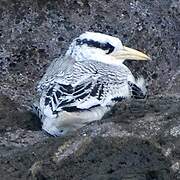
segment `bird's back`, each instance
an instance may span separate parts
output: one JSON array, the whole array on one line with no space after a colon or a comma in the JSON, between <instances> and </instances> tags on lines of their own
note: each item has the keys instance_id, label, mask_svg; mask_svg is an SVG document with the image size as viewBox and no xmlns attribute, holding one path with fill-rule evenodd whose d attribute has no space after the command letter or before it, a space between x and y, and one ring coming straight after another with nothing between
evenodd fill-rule
<instances>
[{"instance_id":1,"label":"bird's back","mask_svg":"<svg viewBox=\"0 0 180 180\"><path fill-rule=\"evenodd\" d=\"M47 129L53 130L51 122L55 122L61 125L61 129L68 122L67 119L75 118L74 125L71 121L69 127L77 125L82 126L82 124L92 121L101 119L103 116L115 102L119 101L125 98L129 98L131 95L131 88L129 84L130 81L133 85L135 80L130 71L125 65L120 66L116 66L94 61L81 61L83 62L74 61L71 57L62 58L61 63L59 63L59 59L54 61L48 69L46 73L43 77L41 81L39 82L38 89L40 93L39 101L39 105L38 109L41 113L42 122L44 122L44 126L48 123ZM62 119L67 116L69 118ZM50 128L48 127L50 122ZM66 116L63 115L65 112Z\"/></svg>"},{"instance_id":2,"label":"bird's back","mask_svg":"<svg viewBox=\"0 0 180 180\"><path fill-rule=\"evenodd\" d=\"M75 100L65 106L77 106L78 108L85 109L90 108L91 103L94 104L90 99L96 100L95 105L98 104L105 106L105 105L111 103L112 98L123 97L128 97L129 95L128 82L128 78L133 77L129 69L124 66L125 65L119 66L115 66L94 61L90 61L76 62L71 58L62 59L61 63L58 61L53 62L40 82L38 87L41 93L41 97L45 102L46 97L50 96L57 93L59 89L65 90L63 95L61 91L61 96L55 98L60 100L63 99L67 100L68 99ZM84 104L88 103L88 107ZM57 111L57 107L53 109Z\"/></svg>"}]
</instances>

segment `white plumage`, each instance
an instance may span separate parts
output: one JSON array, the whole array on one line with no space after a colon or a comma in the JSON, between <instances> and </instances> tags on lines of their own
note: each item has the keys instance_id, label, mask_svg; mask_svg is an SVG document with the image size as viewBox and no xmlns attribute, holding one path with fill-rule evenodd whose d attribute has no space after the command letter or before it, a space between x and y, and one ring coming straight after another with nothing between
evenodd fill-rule
<instances>
[{"instance_id":1,"label":"white plumage","mask_svg":"<svg viewBox=\"0 0 180 180\"><path fill-rule=\"evenodd\" d=\"M37 100L34 104L35 109L42 122L42 128L51 135L58 136L77 129L92 121L100 120L107 111L117 102L130 97L134 96L137 98L142 98L146 95L146 90L143 77L136 81L131 72L122 62L126 59L148 60L151 58L140 52L123 46L119 39L105 34L90 32L86 32L79 36L78 38L74 39L69 48L64 56L54 60L37 86L38 94Z\"/></svg>"}]
</instances>

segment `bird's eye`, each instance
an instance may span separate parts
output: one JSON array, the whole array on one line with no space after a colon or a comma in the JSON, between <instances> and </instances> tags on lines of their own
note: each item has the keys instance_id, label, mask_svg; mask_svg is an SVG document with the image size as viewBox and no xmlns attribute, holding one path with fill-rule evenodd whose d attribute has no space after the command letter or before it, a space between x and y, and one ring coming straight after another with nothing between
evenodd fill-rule
<instances>
[{"instance_id":1,"label":"bird's eye","mask_svg":"<svg viewBox=\"0 0 180 180\"><path fill-rule=\"evenodd\" d=\"M107 51L106 55L107 54L109 54L113 52L115 47L110 44L111 43L106 43L103 48L103 49Z\"/></svg>"},{"instance_id":2,"label":"bird's eye","mask_svg":"<svg viewBox=\"0 0 180 180\"><path fill-rule=\"evenodd\" d=\"M102 43L98 41L84 39L80 40L82 39L77 39L76 41L76 45L80 45L80 46L85 44L89 47L93 47L101 49L107 52L105 53L108 54L109 54L113 52L114 48L114 46L107 42L103 43Z\"/></svg>"},{"instance_id":3,"label":"bird's eye","mask_svg":"<svg viewBox=\"0 0 180 180\"><path fill-rule=\"evenodd\" d=\"M81 39L77 39L76 41L76 45L82 45L82 43Z\"/></svg>"}]
</instances>

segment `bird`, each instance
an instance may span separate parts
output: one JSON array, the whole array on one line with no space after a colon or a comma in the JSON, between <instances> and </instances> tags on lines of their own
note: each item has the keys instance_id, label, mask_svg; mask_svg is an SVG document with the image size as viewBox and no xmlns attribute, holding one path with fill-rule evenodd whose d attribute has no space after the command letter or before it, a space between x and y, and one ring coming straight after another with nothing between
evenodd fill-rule
<instances>
[{"instance_id":1,"label":"bird","mask_svg":"<svg viewBox=\"0 0 180 180\"><path fill-rule=\"evenodd\" d=\"M53 60L42 78L38 83L36 88L37 90L37 95L33 105L33 111L40 117L42 124L42 130L53 136L60 136L65 135L80 128L93 121L101 120L103 117L116 103L126 99L134 98L141 99L145 98L147 91L144 78L142 77L135 79L135 78L130 70L123 62L126 60L143 60L147 61L152 59L145 54L137 50L124 46L119 38L98 32L85 32L73 40L66 52L61 56Z\"/></svg>"}]
</instances>

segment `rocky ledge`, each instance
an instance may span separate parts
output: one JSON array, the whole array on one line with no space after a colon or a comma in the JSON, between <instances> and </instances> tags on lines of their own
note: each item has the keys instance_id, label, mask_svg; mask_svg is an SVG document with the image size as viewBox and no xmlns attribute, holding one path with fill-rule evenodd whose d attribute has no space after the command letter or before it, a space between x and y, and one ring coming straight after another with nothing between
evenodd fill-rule
<instances>
[{"instance_id":1,"label":"rocky ledge","mask_svg":"<svg viewBox=\"0 0 180 180\"><path fill-rule=\"evenodd\" d=\"M6 179L88 179L106 180L115 179L138 179L136 180L157 179L170 180L180 178L179 164L180 130L179 120L180 114L180 97L171 96L171 97L156 96L142 101L138 101L124 102L115 106L110 113L105 116L101 121L92 123L73 133L65 137L49 137L42 133L37 127L38 119L33 116L30 112L18 110L18 105L1 119L1 123L5 124L4 120L10 123L11 128L6 128L0 135L0 160L1 164L0 168L1 178ZM3 105L3 109L7 107L13 102L9 101L10 104ZM14 115L18 118L14 121ZM30 127L28 121L32 123ZM26 126L22 125L26 122Z\"/></svg>"}]
</instances>

